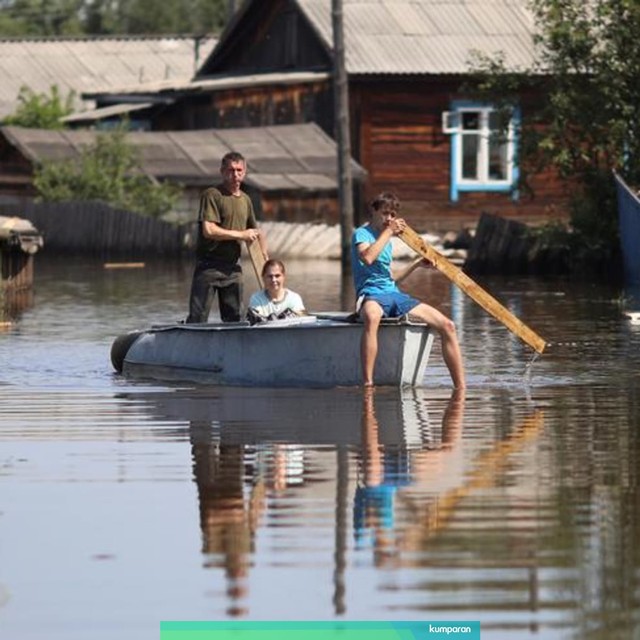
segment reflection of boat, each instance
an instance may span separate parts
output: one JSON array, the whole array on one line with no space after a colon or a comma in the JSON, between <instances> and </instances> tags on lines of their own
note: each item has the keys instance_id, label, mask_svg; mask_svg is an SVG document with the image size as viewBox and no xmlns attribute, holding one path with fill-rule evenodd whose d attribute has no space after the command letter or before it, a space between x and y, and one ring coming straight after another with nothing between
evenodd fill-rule
<instances>
[{"instance_id":1,"label":"reflection of boat","mask_svg":"<svg viewBox=\"0 0 640 640\"><path fill-rule=\"evenodd\" d=\"M153 419L174 425L183 423L193 430L196 426L203 436L226 445L247 445L281 443L294 443L306 446L361 446L362 395L358 389L267 389L213 388L204 386L197 389L177 389L173 391L136 392L125 396L138 404L142 402ZM427 408L429 400L426 389L397 389L380 387L376 392L376 411L381 425L378 438L381 445L415 447L422 447L429 443L432 437Z\"/></svg>"},{"instance_id":2,"label":"reflection of boat","mask_svg":"<svg viewBox=\"0 0 640 640\"><path fill-rule=\"evenodd\" d=\"M111 357L114 368L129 376L179 380L193 380L219 385L281 387L319 387L350 386L360 384L360 346L361 324L347 321L345 314L328 314L320 317L310 316L249 326L248 323L206 324L177 324L152 328L118 337L112 345ZM401 320L384 323L379 330L379 354L375 373L377 385L421 386L433 338L426 325Z\"/></svg>"},{"instance_id":3,"label":"reflection of boat","mask_svg":"<svg viewBox=\"0 0 640 640\"><path fill-rule=\"evenodd\" d=\"M614 175L616 182L618 206L619 231L623 260L625 284L632 287L640 285L640 198L625 182L616 172Z\"/></svg>"}]
</instances>

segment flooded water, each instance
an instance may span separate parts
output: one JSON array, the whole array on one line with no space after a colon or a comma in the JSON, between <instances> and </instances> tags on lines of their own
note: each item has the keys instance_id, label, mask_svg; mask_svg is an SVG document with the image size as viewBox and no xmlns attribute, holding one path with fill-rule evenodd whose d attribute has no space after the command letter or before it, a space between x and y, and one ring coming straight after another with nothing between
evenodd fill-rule
<instances>
[{"instance_id":1,"label":"flooded water","mask_svg":"<svg viewBox=\"0 0 640 640\"><path fill-rule=\"evenodd\" d=\"M480 620L483 639L640 639L640 327L622 316L620 289L590 283L492 278L480 282L550 343L545 353L532 363L532 351L435 272L416 273L406 285L453 316L458 326L470 384L465 396L453 394L438 349L433 352L424 387L407 391L379 388L367 395L360 389L246 389L133 382L113 374L108 357L115 335L151 324L185 317L191 263L148 264L144 269L104 269L102 263L57 261L37 256L34 300L9 330L0 333L0 638L12 640L158 639L160 620L335 620ZM309 310L343 310L352 293L341 287L337 263L289 263L289 286L303 294Z\"/></svg>"}]
</instances>

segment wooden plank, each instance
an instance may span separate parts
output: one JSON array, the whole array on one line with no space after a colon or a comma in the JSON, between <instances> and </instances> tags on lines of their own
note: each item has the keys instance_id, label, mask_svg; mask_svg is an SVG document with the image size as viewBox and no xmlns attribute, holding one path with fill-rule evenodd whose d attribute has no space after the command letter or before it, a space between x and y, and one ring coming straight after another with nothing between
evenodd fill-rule
<instances>
[{"instance_id":1,"label":"wooden plank","mask_svg":"<svg viewBox=\"0 0 640 640\"><path fill-rule=\"evenodd\" d=\"M503 324L517 336L539 353L543 353L546 343L542 338L516 317L507 309L461 270L430 245L410 227L406 227L398 236L410 247L419 254L431 262L436 269L442 273L465 293Z\"/></svg>"},{"instance_id":2,"label":"wooden plank","mask_svg":"<svg viewBox=\"0 0 640 640\"><path fill-rule=\"evenodd\" d=\"M108 269L119 269L142 268L146 267L144 262L107 262L103 264L103 268Z\"/></svg>"},{"instance_id":3,"label":"wooden plank","mask_svg":"<svg viewBox=\"0 0 640 640\"><path fill-rule=\"evenodd\" d=\"M262 271L265 261L260 244L259 239L252 242L245 242L246 247L250 258L259 289L264 288L262 277Z\"/></svg>"}]
</instances>

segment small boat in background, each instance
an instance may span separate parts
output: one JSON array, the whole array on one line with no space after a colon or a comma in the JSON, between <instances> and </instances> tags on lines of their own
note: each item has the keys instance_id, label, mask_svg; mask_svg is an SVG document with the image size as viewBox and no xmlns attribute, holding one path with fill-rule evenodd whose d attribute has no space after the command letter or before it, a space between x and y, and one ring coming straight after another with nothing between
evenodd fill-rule
<instances>
[{"instance_id":1,"label":"small boat in background","mask_svg":"<svg viewBox=\"0 0 640 640\"><path fill-rule=\"evenodd\" d=\"M112 345L111 360L115 369L129 377L198 382L219 385L269 387L320 387L353 386L361 384L360 341L363 325L353 321L345 314L335 313L272 321L251 326L247 322L229 323L177 324L156 327L119 336ZM414 323L404 319L382 321L378 334L379 350L375 373L375 384L395 386L421 386L434 337L427 325Z\"/></svg>"}]
</instances>

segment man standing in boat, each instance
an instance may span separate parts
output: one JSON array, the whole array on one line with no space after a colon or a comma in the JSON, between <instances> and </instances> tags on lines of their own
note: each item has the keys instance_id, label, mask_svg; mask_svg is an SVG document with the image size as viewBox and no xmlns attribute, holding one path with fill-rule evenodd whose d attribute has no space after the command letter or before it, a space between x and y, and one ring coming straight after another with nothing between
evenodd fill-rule
<instances>
[{"instance_id":1,"label":"man standing in boat","mask_svg":"<svg viewBox=\"0 0 640 640\"><path fill-rule=\"evenodd\" d=\"M198 236L196 252L196 263L192 282L187 323L199 323L207 321L213 298L217 291L221 318L223 322L235 322L241 320L242 286L242 269L240 265L241 242L259 242L263 255L267 260L266 242L263 235L258 229L252 202L247 194L240 189L246 174L246 160L239 152L231 151L222 158L221 165L222 185L206 189L201 195L198 218Z\"/></svg>"},{"instance_id":2,"label":"man standing in boat","mask_svg":"<svg viewBox=\"0 0 640 640\"><path fill-rule=\"evenodd\" d=\"M454 323L437 309L410 296L400 290L391 275L392 249L391 238L407 228L405 220L397 216L401 205L394 193L384 192L375 197L369 204L370 221L354 231L352 241L352 265L359 313L364 322L361 346L361 361L364 386L373 386L375 365L378 349L378 330L382 317L400 317L406 315L429 324L441 337L442 354L455 387L462 388L466 387L463 363Z\"/></svg>"}]
</instances>

